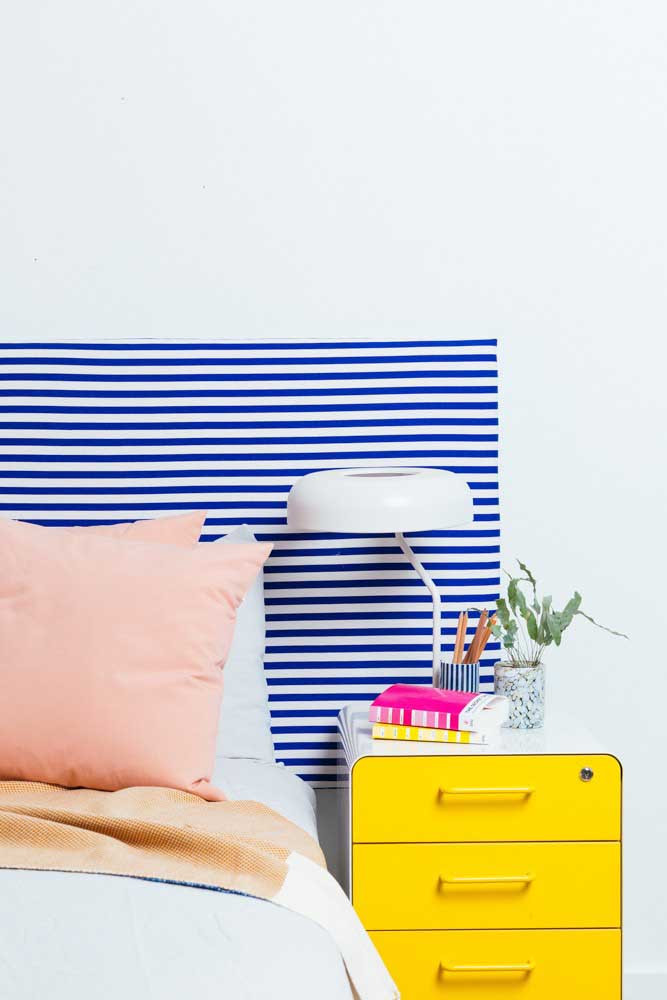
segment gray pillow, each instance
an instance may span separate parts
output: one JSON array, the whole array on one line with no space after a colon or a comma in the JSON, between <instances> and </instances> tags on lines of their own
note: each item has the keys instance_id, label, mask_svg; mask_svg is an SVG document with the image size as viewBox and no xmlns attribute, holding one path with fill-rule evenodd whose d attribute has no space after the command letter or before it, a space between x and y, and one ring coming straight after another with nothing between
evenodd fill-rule
<instances>
[{"instance_id":1,"label":"gray pillow","mask_svg":"<svg viewBox=\"0 0 667 1000\"><path fill-rule=\"evenodd\" d=\"M251 758L271 762L275 761L269 714L268 693L264 670L265 635L264 582L261 570L238 610L232 645L224 670L224 686L221 713L217 736L216 756ZM247 525L241 525L215 543L241 544L257 541Z\"/></svg>"}]
</instances>

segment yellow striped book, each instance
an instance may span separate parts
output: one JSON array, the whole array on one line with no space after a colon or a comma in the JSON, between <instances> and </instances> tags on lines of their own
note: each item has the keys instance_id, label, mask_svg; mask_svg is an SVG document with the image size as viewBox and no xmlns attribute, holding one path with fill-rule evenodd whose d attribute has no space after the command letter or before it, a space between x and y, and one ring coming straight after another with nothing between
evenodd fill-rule
<instances>
[{"instance_id":1,"label":"yellow striped book","mask_svg":"<svg viewBox=\"0 0 667 1000\"><path fill-rule=\"evenodd\" d=\"M372 727L372 736L376 739L447 743L470 744L486 744L488 739L486 734L472 731L460 731L441 729L381 724L375 723Z\"/></svg>"}]
</instances>

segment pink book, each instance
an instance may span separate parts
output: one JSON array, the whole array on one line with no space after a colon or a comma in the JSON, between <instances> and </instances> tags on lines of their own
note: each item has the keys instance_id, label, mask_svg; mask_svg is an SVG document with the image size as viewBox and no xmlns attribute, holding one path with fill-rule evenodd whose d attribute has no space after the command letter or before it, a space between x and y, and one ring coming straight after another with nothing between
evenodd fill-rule
<instances>
[{"instance_id":1,"label":"pink book","mask_svg":"<svg viewBox=\"0 0 667 1000\"><path fill-rule=\"evenodd\" d=\"M378 723L466 731L486 732L500 728L508 717L508 699L497 695L451 691L425 686L406 684L394 684L380 694L371 705L369 716L371 723Z\"/></svg>"}]
</instances>

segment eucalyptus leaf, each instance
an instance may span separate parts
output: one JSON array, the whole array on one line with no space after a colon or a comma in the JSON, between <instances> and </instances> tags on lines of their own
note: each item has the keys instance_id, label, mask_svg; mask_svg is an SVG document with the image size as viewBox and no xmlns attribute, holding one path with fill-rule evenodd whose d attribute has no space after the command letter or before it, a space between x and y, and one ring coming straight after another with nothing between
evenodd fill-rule
<instances>
[{"instance_id":1,"label":"eucalyptus leaf","mask_svg":"<svg viewBox=\"0 0 667 1000\"><path fill-rule=\"evenodd\" d=\"M531 583L534 593L536 590L537 584L535 579L533 575L526 565L526 564L517 558L517 562L521 570L526 576L527 580Z\"/></svg>"},{"instance_id":2,"label":"eucalyptus leaf","mask_svg":"<svg viewBox=\"0 0 667 1000\"><path fill-rule=\"evenodd\" d=\"M516 621L510 621L505 630L505 634L502 641L505 648L510 649L514 647L518 631L518 626Z\"/></svg>"},{"instance_id":3,"label":"eucalyptus leaf","mask_svg":"<svg viewBox=\"0 0 667 1000\"><path fill-rule=\"evenodd\" d=\"M517 606L522 617L525 619L528 611L527 603L524 595L521 589L520 584L517 584L516 596L516 600Z\"/></svg>"},{"instance_id":4,"label":"eucalyptus leaf","mask_svg":"<svg viewBox=\"0 0 667 1000\"><path fill-rule=\"evenodd\" d=\"M557 646L561 645L562 633L560 624L556 615L550 612L547 616L547 626L552 639Z\"/></svg>"},{"instance_id":5,"label":"eucalyptus leaf","mask_svg":"<svg viewBox=\"0 0 667 1000\"><path fill-rule=\"evenodd\" d=\"M511 620L511 615L506 602L503 598L499 598L496 604L497 611L496 612L499 621L504 628L507 628Z\"/></svg>"},{"instance_id":6,"label":"eucalyptus leaf","mask_svg":"<svg viewBox=\"0 0 667 1000\"><path fill-rule=\"evenodd\" d=\"M629 639L629 636L624 633L613 630L612 629L602 625L596 621L590 616L579 609L575 614L583 617L597 627L613 635Z\"/></svg>"},{"instance_id":7,"label":"eucalyptus leaf","mask_svg":"<svg viewBox=\"0 0 667 1000\"><path fill-rule=\"evenodd\" d=\"M538 641L538 625L537 620L533 612L527 609L524 616L529 637L534 641Z\"/></svg>"},{"instance_id":8,"label":"eucalyptus leaf","mask_svg":"<svg viewBox=\"0 0 667 1000\"><path fill-rule=\"evenodd\" d=\"M537 640L540 645L550 645L553 640L551 633L548 626L548 618L551 611L552 600L551 596L545 596L542 601L542 605L540 610L538 630L538 638Z\"/></svg>"},{"instance_id":9,"label":"eucalyptus leaf","mask_svg":"<svg viewBox=\"0 0 667 1000\"><path fill-rule=\"evenodd\" d=\"M564 609L560 614L561 627L564 629L570 625L574 616L579 609L582 599L580 594L576 590L574 596L569 600Z\"/></svg>"},{"instance_id":10,"label":"eucalyptus leaf","mask_svg":"<svg viewBox=\"0 0 667 1000\"><path fill-rule=\"evenodd\" d=\"M517 608L518 580L512 576L508 584L507 591L507 600L512 612L516 614Z\"/></svg>"}]
</instances>

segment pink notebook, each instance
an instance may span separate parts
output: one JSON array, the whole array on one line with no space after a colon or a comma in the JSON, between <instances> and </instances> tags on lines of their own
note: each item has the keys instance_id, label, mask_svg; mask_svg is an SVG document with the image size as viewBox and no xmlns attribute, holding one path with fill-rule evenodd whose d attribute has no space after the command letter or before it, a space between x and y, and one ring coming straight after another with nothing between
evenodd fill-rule
<instances>
[{"instance_id":1,"label":"pink notebook","mask_svg":"<svg viewBox=\"0 0 667 1000\"><path fill-rule=\"evenodd\" d=\"M432 687L406 684L394 684L380 694L371 705L369 718L372 723L377 723L467 731L486 732L500 728L508 717L508 700L504 697L490 694L468 693L437 689Z\"/></svg>"}]
</instances>

